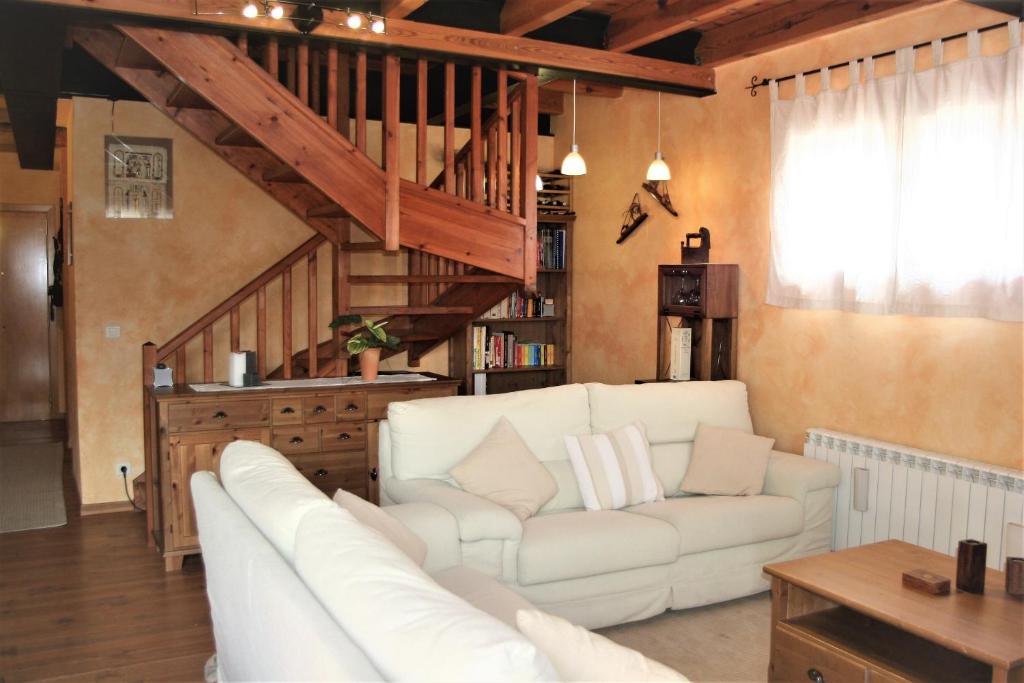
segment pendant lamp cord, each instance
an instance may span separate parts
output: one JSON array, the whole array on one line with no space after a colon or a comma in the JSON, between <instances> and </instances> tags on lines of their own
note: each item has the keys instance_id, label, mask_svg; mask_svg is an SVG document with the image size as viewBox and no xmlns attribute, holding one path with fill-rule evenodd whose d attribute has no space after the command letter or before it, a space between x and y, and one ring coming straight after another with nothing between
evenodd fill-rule
<instances>
[{"instance_id":1,"label":"pendant lamp cord","mask_svg":"<svg viewBox=\"0 0 1024 683\"><path fill-rule=\"evenodd\" d=\"M577 80L573 79L573 120L572 127L573 125L572 144L575 145L576 143L576 139L575 135L576 131L576 81Z\"/></svg>"},{"instance_id":2,"label":"pendant lamp cord","mask_svg":"<svg viewBox=\"0 0 1024 683\"><path fill-rule=\"evenodd\" d=\"M657 150L660 154L661 126L661 92L659 91L657 95L658 102L657 103L658 116L657 135Z\"/></svg>"}]
</instances>

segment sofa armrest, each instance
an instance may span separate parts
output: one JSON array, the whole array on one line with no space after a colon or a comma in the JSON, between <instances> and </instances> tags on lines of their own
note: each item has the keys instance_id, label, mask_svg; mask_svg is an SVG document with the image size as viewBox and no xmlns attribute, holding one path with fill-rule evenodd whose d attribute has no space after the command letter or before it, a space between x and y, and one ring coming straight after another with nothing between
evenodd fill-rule
<instances>
[{"instance_id":1,"label":"sofa armrest","mask_svg":"<svg viewBox=\"0 0 1024 683\"><path fill-rule=\"evenodd\" d=\"M490 501L452 486L442 481L426 479L401 480L393 478L386 483L390 498L400 503L410 503L414 502L429 503L442 507L454 517L458 525L459 537L464 543L484 540L504 540L519 541L522 536L522 523L512 512Z\"/></svg>"},{"instance_id":2,"label":"sofa armrest","mask_svg":"<svg viewBox=\"0 0 1024 683\"><path fill-rule=\"evenodd\" d=\"M426 543L428 551L424 565L424 570L431 573L461 565L461 552L458 525L453 515L440 506L428 503L406 503L382 507L384 511L402 523Z\"/></svg>"},{"instance_id":3,"label":"sofa armrest","mask_svg":"<svg viewBox=\"0 0 1024 683\"><path fill-rule=\"evenodd\" d=\"M767 495L785 496L795 499L803 504L808 493L822 489L838 487L840 476L840 469L832 464L806 457L773 450L768 464L763 493Z\"/></svg>"}]
</instances>

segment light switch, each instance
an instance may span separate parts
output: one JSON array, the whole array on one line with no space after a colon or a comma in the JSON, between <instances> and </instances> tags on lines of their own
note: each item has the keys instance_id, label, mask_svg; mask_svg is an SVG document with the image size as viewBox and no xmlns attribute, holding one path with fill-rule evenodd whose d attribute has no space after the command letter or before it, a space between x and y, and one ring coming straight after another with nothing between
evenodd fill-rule
<instances>
[{"instance_id":1,"label":"light switch","mask_svg":"<svg viewBox=\"0 0 1024 683\"><path fill-rule=\"evenodd\" d=\"M105 327L105 337L109 339L115 339L121 337L121 330L120 326L116 325L109 325Z\"/></svg>"}]
</instances>

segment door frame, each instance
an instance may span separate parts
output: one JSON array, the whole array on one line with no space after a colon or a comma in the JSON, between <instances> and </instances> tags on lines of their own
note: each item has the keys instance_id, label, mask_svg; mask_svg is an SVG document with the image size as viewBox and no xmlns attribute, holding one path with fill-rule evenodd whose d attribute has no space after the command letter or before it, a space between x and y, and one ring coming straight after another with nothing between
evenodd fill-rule
<instances>
[{"instance_id":1,"label":"door frame","mask_svg":"<svg viewBox=\"0 0 1024 683\"><path fill-rule=\"evenodd\" d=\"M19 213L40 213L45 214L46 224L46 234L44 242L44 250L46 254L47 268L47 288L52 284L52 262L53 258L52 239L56 235L55 231L57 207L55 205L37 204L0 203L0 213L8 212ZM49 321L49 308L47 308L47 361L49 376L48 380L49 410L50 414L49 419L58 418L58 383L60 379L55 373L54 360L56 354L58 362L62 362L61 353L55 353L53 334L56 321Z\"/></svg>"}]
</instances>

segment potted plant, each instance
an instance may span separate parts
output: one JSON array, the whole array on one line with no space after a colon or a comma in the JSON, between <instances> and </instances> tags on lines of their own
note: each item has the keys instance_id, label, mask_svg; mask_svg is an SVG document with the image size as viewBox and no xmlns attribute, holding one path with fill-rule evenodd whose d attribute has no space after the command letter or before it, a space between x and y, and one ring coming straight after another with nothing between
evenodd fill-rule
<instances>
[{"instance_id":1,"label":"potted plant","mask_svg":"<svg viewBox=\"0 0 1024 683\"><path fill-rule=\"evenodd\" d=\"M346 347L350 355L361 355L360 362L360 367L362 378L367 381L374 381L378 375L381 349L386 348L393 351L397 350L400 344L400 339L396 336L388 334L384 329L388 321L373 322L359 315L350 314L337 316L330 324L332 328L351 325L362 325L361 329L357 329L347 340Z\"/></svg>"}]
</instances>

